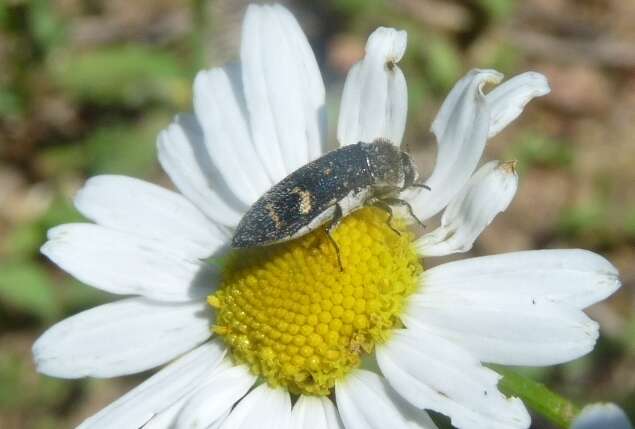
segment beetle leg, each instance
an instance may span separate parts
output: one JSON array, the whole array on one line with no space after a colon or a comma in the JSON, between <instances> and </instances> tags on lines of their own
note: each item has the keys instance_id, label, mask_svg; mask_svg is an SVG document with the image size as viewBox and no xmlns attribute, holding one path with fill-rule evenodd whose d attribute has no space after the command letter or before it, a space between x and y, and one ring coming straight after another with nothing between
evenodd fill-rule
<instances>
[{"instance_id":1,"label":"beetle leg","mask_svg":"<svg viewBox=\"0 0 635 429\"><path fill-rule=\"evenodd\" d=\"M406 201L398 198L384 198L382 201L386 204L390 205L394 205L405 206L407 209L410 215L418 224L424 228L426 228L426 225L415 215L412 207L409 202Z\"/></svg>"},{"instance_id":2,"label":"beetle leg","mask_svg":"<svg viewBox=\"0 0 635 429\"><path fill-rule=\"evenodd\" d=\"M386 200L382 199L374 199L370 201L372 205L381 209L387 212L389 216L386 222L387 224L396 234L401 235L400 231L393 227L392 222L393 216L393 212L392 208Z\"/></svg>"},{"instance_id":3,"label":"beetle leg","mask_svg":"<svg viewBox=\"0 0 635 429\"><path fill-rule=\"evenodd\" d=\"M427 185L425 184L414 183L409 186L410 187L416 187L425 189L429 191L432 189Z\"/></svg>"},{"instance_id":4,"label":"beetle leg","mask_svg":"<svg viewBox=\"0 0 635 429\"><path fill-rule=\"evenodd\" d=\"M340 251L339 247L333 237L332 233L337 227L341 222L343 218L343 212L341 206L336 202L331 222L327 228L325 228L325 231L336 252L339 267L341 272L345 271L344 270L341 259Z\"/></svg>"}]
</instances>

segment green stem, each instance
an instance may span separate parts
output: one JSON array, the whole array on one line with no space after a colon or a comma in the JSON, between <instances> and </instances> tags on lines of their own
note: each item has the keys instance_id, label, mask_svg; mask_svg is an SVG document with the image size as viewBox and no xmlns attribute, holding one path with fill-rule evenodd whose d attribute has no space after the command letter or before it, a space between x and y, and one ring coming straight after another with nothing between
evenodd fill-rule
<instances>
[{"instance_id":1,"label":"green stem","mask_svg":"<svg viewBox=\"0 0 635 429\"><path fill-rule=\"evenodd\" d=\"M568 400L550 390L543 384L530 379L509 369L498 366L494 369L504 377L499 384L500 389L506 394L520 397L527 406L537 413L541 415L560 428L566 429L570 428L573 421L580 411L578 407Z\"/></svg>"}]
</instances>

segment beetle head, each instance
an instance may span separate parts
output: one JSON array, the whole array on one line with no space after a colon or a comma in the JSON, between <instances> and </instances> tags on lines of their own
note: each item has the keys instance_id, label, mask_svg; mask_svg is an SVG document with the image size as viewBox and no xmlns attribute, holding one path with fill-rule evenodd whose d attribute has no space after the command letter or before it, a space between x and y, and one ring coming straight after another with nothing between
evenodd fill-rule
<instances>
[{"instance_id":1,"label":"beetle head","mask_svg":"<svg viewBox=\"0 0 635 429\"><path fill-rule=\"evenodd\" d=\"M368 163L376 186L386 186L392 188L399 188L404 189L412 185L418 177L414 163L411 157L389 141L384 139L378 139L366 147Z\"/></svg>"},{"instance_id":2,"label":"beetle head","mask_svg":"<svg viewBox=\"0 0 635 429\"><path fill-rule=\"evenodd\" d=\"M366 153L369 169L374 181L375 186L400 187L404 179L404 175L401 161L400 150L389 141L385 139L376 139L375 141L363 147Z\"/></svg>"}]
</instances>

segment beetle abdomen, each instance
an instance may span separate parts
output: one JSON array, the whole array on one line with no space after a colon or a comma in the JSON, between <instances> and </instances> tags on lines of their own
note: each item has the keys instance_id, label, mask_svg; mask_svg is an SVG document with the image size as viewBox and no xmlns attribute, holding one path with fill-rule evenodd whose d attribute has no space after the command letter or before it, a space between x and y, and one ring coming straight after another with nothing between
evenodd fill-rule
<instances>
[{"instance_id":1,"label":"beetle abdomen","mask_svg":"<svg viewBox=\"0 0 635 429\"><path fill-rule=\"evenodd\" d=\"M275 185L258 200L243 217L238 225L232 240L232 247L249 247L260 246L291 239L299 235L298 233L309 226L316 227L329 220L327 216L319 216L339 201L355 192L362 192L370 187L373 181L369 172L365 153L361 148L361 144L348 146L332 151L300 168Z\"/></svg>"}]
</instances>

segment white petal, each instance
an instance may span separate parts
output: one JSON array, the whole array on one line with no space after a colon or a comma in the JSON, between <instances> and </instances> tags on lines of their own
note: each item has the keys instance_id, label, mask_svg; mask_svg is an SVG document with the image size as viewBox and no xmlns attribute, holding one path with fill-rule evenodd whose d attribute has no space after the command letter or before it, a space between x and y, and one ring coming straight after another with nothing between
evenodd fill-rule
<instances>
[{"instance_id":1,"label":"white petal","mask_svg":"<svg viewBox=\"0 0 635 429\"><path fill-rule=\"evenodd\" d=\"M152 417L147 423L143 425L143 429L174 429L177 416L191 395L193 393L191 392L183 396L167 408L160 412L152 416Z\"/></svg>"},{"instance_id":2,"label":"white petal","mask_svg":"<svg viewBox=\"0 0 635 429\"><path fill-rule=\"evenodd\" d=\"M199 388L190 398L182 409L176 421L176 428L206 428L223 420L231 409L247 392L256 381L257 377L252 374L246 366L240 365L218 372L204 385Z\"/></svg>"},{"instance_id":3,"label":"white petal","mask_svg":"<svg viewBox=\"0 0 635 429\"><path fill-rule=\"evenodd\" d=\"M617 269L608 260L597 254L589 251L576 249L554 249L517 252L473 258L443 264L426 271L424 292L439 290L460 295L470 292L495 297L509 296L528 301L532 299L541 299L582 309L608 297L620 287Z\"/></svg>"},{"instance_id":4,"label":"white petal","mask_svg":"<svg viewBox=\"0 0 635 429\"><path fill-rule=\"evenodd\" d=\"M341 146L364 142L371 142L378 138L385 138L400 146L405 127L407 112L407 88L404 75L397 65L404 53L407 41L406 31L400 31L390 28L380 27L371 34L367 41L365 58L352 67L347 77L343 91L338 123L338 140Z\"/></svg>"},{"instance_id":5,"label":"white petal","mask_svg":"<svg viewBox=\"0 0 635 429\"><path fill-rule=\"evenodd\" d=\"M272 180L277 182L316 156L321 150L324 137L322 128L324 101L324 89L317 65L304 35L292 15L281 6L267 6L249 5L243 24L241 52L242 71L253 142Z\"/></svg>"},{"instance_id":6,"label":"white petal","mask_svg":"<svg viewBox=\"0 0 635 429\"><path fill-rule=\"evenodd\" d=\"M393 388L412 404L418 407L437 411L450 417L452 425L460 429L495 429L528 428L530 424L530 417L521 401L516 398L507 398L497 390L497 383L500 376L493 371L484 367L470 354L448 341L425 332L409 329L396 331L388 342L377 349L377 360L383 373Z\"/></svg>"},{"instance_id":7,"label":"white petal","mask_svg":"<svg viewBox=\"0 0 635 429\"><path fill-rule=\"evenodd\" d=\"M204 302L181 304L170 304L154 302L141 298L130 298L90 309L63 320L47 330L35 343L33 347L34 358L38 371L54 377L69 378L78 378L87 376L102 377L111 377L140 372L163 364L200 344L210 337L211 312Z\"/></svg>"},{"instance_id":8,"label":"white petal","mask_svg":"<svg viewBox=\"0 0 635 429\"><path fill-rule=\"evenodd\" d=\"M144 382L82 423L77 429L86 429L137 428L141 427L155 415L167 409L182 398L195 390L220 363L226 351L225 347L220 342L212 341L201 346L164 368Z\"/></svg>"},{"instance_id":9,"label":"white petal","mask_svg":"<svg viewBox=\"0 0 635 429\"><path fill-rule=\"evenodd\" d=\"M143 429L176 429L182 427L178 425L177 420L184 407L202 387L197 390L188 392L167 408L153 416L143 427ZM201 380L197 380L197 386L204 386L218 374L235 366L227 356L212 370L202 376ZM230 412L227 410L224 415L219 418L216 423L207 426L207 429L217 429Z\"/></svg>"},{"instance_id":10,"label":"white petal","mask_svg":"<svg viewBox=\"0 0 635 429\"><path fill-rule=\"evenodd\" d=\"M238 200L228 188L225 180L211 162L206 149L203 133L194 115L183 114L178 116L168 128L160 133L157 142L159 160L163 168L180 192L209 217L218 223L230 227L235 227L246 210L246 206Z\"/></svg>"},{"instance_id":11,"label":"white petal","mask_svg":"<svg viewBox=\"0 0 635 429\"><path fill-rule=\"evenodd\" d=\"M494 70L473 70L456 84L444 102L432 125L432 130L437 137L438 149L434 171L426 183L432 190L406 191L406 198L410 199L416 214L422 221L441 211L456 194L460 191L474 171L480 159L487 139L490 116L490 110L481 88L488 82L497 83L502 79L502 75Z\"/></svg>"},{"instance_id":12,"label":"white petal","mask_svg":"<svg viewBox=\"0 0 635 429\"><path fill-rule=\"evenodd\" d=\"M225 421L231 412L231 410L230 410L226 412L225 415L220 418L213 424L207 427L206 429L220 429L224 427L224 425Z\"/></svg>"},{"instance_id":13,"label":"white petal","mask_svg":"<svg viewBox=\"0 0 635 429\"><path fill-rule=\"evenodd\" d=\"M634 429L624 411L619 407L612 403L596 403L584 407L580 413L573 422L572 429Z\"/></svg>"},{"instance_id":14,"label":"white petal","mask_svg":"<svg viewBox=\"0 0 635 429\"><path fill-rule=\"evenodd\" d=\"M586 354L592 350L598 337L598 325L587 317L581 310L551 303L541 299L530 299L508 295L503 297L481 292L477 289L460 295L438 291L426 292L425 287L423 292L412 299L408 309L402 317L407 326L413 329L426 331L445 338L468 350L481 361L509 365L541 366L558 364L572 360Z\"/></svg>"},{"instance_id":15,"label":"white petal","mask_svg":"<svg viewBox=\"0 0 635 429\"><path fill-rule=\"evenodd\" d=\"M545 76L536 72L527 72L516 76L503 83L486 95L491 111L491 115L489 125L489 138L493 137L521 114L526 104L535 97L546 95L551 91L547 80Z\"/></svg>"},{"instance_id":16,"label":"white petal","mask_svg":"<svg viewBox=\"0 0 635 429\"><path fill-rule=\"evenodd\" d=\"M299 77L301 81L304 108L306 109L306 125L307 141L309 145L309 160L315 159L322 155L326 150L327 126L326 119L325 88L318 64L311 47L297 21L289 11L279 4L273 4L272 7L275 11L278 22L293 53L293 59L299 70Z\"/></svg>"},{"instance_id":17,"label":"white petal","mask_svg":"<svg viewBox=\"0 0 635 429\"><path fill-rule=\"evenodd\" d=\"M337 410L331 401L326 397L307 396L302 395L295 404L292 411L291 420L291 428L298 429L345 429L339 417Z\"/></svg>"},{"instance_id":18,"label":"white petal","mask_svg":"<svg viewBox=\"0 0 635 429\"><path fill-rule=\"evenodd\" d=\"M514 196L517 189L518 179L514 166L515 162L505 162L493 161L483 165L450 203L443 214L440 227L417 240L416 246L421 255L428 256L442 256L459 252L465 252L471 249L474 242L481 233L492 221L497 214L506 210Z\"/></svg>"},{"instance_id":19,"label":"white petal","mask_svg":"<svg viewBox=\"0 0 635 429\"><path fill-rule=\"evenodd\" d=\"M373 429L396 428L425 429L437 429L427 414L423 411L413 409L409 404L402 400L383 378L372 372L364 370L353 370L345 379L338 382L335 387L336 399L341 418L346 429Z\"/></svg>"},{"instance_id":20,"label":"white petal","mask_svg":"<svg viewBox=\"0 0 635 429\"><path fill-rule=\"evenodd\" d=\"M156 414L145 424L143 425L143 429L173 429L180 428L177 423L177 419L184 407L199 390L193 390L182 396L175 402L167 408ZM200 386L204 386L220 373L229 370L235 366L228 357L226 357L211 370L202 375L200 379L196 381L196 387ZM228 415L229 410L215 424L208 426L208 429L216 429Z\"/></svg>"},{"instance_id":21,"label":"white petal","mask_svg":"<svg viewBox=\"0 0 635 429\"><path fill-rule=\"evenodd\" d=\"M235 75L241 71L230 67L226 67L199 72L194 82L194 105L198 121L203 129L206 145L212 162L224 178L232 178L225 181L235 196L248 206L252 205L260 196L270 188L272 184L259 158L251 141L247 122L241 109L239 97L243 95L235 93L241 89L236 79L230 80L231 75Z\"/></svg>"},{"instance_id":22,"label":"white petal","mask_svg":"<svg viewBox=\"0 0 635 429\"><path fill-rule=\"evenodd\" d=\"M261 384L240 401L223 424L223 429L287 429L291 428L290 424L291 416L291 400L289 394L286 390L270 388L267 384Z\"/></svg>"},{"instance_id":23,"label":"white petal","mask_svg":"<svg viewBox=\"0 0 635 429\"><path fill-rule=\"evenodd\" d=\"M112 293L141 295L153 299L171 301L187 301L208 295L218 282L214 266L191 258L186 251L165 245L161 241L138 237L92 224L64 224L48 231L48 241L41 247L41 252L64 270L86 284Z\"/></svg>"},{"instance_id":24,"label":"white petal","mask_svg":"<svg viewBox=\"0 0 635 429\"><path fill-rule=\"evenodd\" d=\"M143 237L164 241L168 245L180 248L195 257L204 258L210 256L226 242L225 234L186 199L176 193L147 182L126 176L104 175L90 178L75 197L75 206L86 217L103 226Z\"/></svg>"}]
</instances>

